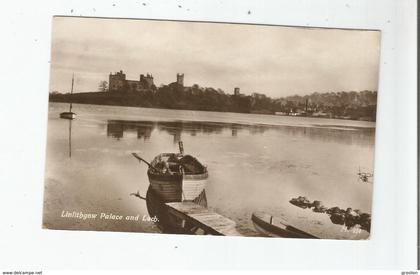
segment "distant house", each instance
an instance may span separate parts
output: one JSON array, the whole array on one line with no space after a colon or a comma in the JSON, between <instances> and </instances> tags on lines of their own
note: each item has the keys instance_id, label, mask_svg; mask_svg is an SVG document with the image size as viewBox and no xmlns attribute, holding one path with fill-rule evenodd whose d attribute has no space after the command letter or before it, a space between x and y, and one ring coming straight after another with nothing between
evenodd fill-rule
<instances>
[{"instance_id":1,"label":"distant house","mask_svg":"<svg viewBox=\"0 0 420 275\"><path fill-rule=\"evenodd\" d=\"M331 117L331 114L320 111L316 112L315 111L312 115L312 116L317 117L321 117L326 118Z\"/></svg>"},{"instance_id":2,"label":"distant house","mask_svg":"<svg viewBox=\"0 0 420 275\"><path fill-rule=\"evenodd\" d=\"M287 113L285 112L275 112L275 115L287 115Z\"/></svg>"}]
</instances>

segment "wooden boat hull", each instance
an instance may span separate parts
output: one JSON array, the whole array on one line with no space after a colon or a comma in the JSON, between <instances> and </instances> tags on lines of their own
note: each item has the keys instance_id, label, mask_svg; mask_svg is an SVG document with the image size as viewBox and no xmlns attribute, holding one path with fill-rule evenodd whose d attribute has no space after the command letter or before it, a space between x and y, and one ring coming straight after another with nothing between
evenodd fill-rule
<instances>
[{"instance_id":1,"label":"wooden boat hull","mask_svg":"<svg viewBox=\"0 0 420 275\"><path fill-rule=\"evenodd\" d=\"M178 202L182 201L182 175L156 175L152 173L148 172L149 181L150 183L150 187L155 193L159 195L160 199L166 202Z\"/></svg>"},{"instance_id":2,"label":"wooden boat hull","mask_svg":"<svg viewBox=\"0 0 420 275\"><path fill-rule=\"evenodd\" d=\"M288 224L288 222L283 219L279 217L274 217L266 213L262 212L257 212L252 214L252 219L255 229L267 236L273 237L294 238L317 238L317 237L296 228Z\"/></svg>"},{"instance_id":3,"label":"wooden boat hull","mask_svg":"<svg viewBox=\"0 0 420 275\"><path fill-rule=\"evenodd\" d=\"M75 119L76 115L75 113L71 112L62 112L64 113L60 113L60 118L65 119L71 119L69 120Z\"/></svg>"},{"instance_id":4,"label":"wooden boat hull","mask_svg":"<svg viewBox=\"0 0 420 275\"><path fill-rule=\"evenodd\" d=\"M173 202L192 201L198 197L202 193L206 186L208 175L207 169L193 157L189 155L185 155L170 153L162 153L154 158L147 172L151 188L159 195L164 202Z\"/></svg>"},{"instance_id":5,"label":"wooden boat hull","mask_svg":"<svg viewBox=\"0 0 420 275\"><path fill-rule=\"evenodd\" d=\"M163 233L180 234L197 234L194 230L194 226L187 224L176 216L171 213L165 203L164 199L149 185L149 187L146 196L146 204L148 212L150 217L157 217L157 221L156 224ZM203 207L207 207L207 200L205 190L202 191L202 192L193 202Z\"/></svg>"},{"instance_id":6,"label":"wooden boat hull","mask_svg":"<svg viewBox=\"0 0 420 275\"><path fill-rule=\"evenodd\" d=\"M166 202L171 202L192 201L198 197L202 193L205 188L207 182L208 174L206 173L198 175L156 175L152 173L148 173L149 180L151 188Z\"/></svg>"},{"instance_id":7,"label":"wooden boat hull","mask_svg":"<svg viewBox=\"0 0 420 275\"><path fill-rule=\"evenodd\" d=\"M204 190L207 183L208 174L206 171L206 173L198 175L183 175L182 184L182 197L183 201L191 201L198 197L202 192Z\"/></svg>"}]
</instances>

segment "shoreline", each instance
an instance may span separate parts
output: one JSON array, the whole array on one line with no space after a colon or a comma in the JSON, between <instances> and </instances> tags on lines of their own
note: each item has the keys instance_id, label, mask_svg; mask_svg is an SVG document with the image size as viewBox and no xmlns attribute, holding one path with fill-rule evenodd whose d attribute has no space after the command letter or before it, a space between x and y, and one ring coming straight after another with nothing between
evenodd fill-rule
<instances>
[{"instance_id":1,"label":"shoreline","mask_svg":"<svg viewBox=\"0 0 420 275\"><path fill-rule=\"evenodd\" d=\"M132 106L111 105L103 104L79 103L73 103L73 105L78 104L86 106L90 105L93 106L104 106L114 108L128 108L138 110L144 109L151 110L162 110L170 112L198 112L219 114L232 115L239 115L257 117L283 118L287 118L291 120L310 119L318 119L325 121L337 122L339 121L348 122L348 125L341 125L336 123L330 124L322 124L318 123L310 124L311 123L304 124L276 123L254 122L233 120L229 122L215 119L209 120L200 119L198 120L191 116L188 120L182 119L167 119L167 121L184 121L205 122L224 123L244 125L262 126L271 127L295 127L318 128L345 130L357 130L376 129L376 121L352 120L346 119L306 116L293 116L269 114L253 113L243 113L219 111L198 110L184 109L174 109L150 107ZM47 103L58 104L67 104L70 102L54 101L50 101ZM154 121L161 121L162 119L155 118ZM360 125L364 123L369 125Z\"/></svg>"}]
</instances>

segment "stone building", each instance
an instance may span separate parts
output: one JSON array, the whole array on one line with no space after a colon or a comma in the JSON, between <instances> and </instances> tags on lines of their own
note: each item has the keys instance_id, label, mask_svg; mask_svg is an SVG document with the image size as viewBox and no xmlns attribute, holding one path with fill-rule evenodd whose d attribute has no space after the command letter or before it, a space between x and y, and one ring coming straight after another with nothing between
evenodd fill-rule
<instances>
[{"instance_id":1,"label":"stone building","mask_svg":"<svg viewBox=\"0 0 420 275\"><path fill-rule=\"evenodd\" d=\"M184 84L184 74L178 73L176 75L176 81L169 83L171 84L166 85L172 89L184 90L189 88L191 87L185 87Z\"/></svg>"},{"instance_id":2,"label":"stone building","mask_svg":"<svg viewBox=\"0 0 420 275\"><path fill-rule=\"evenodd\" d=\"M152 90L156 89L152 75L147 73L147 75L141 74L139 80L127 80L125 75L121 69L119 72L114 73L110 73L109 78L109 92L138 92L144 90Z\"/></svg>"}]
</instances>

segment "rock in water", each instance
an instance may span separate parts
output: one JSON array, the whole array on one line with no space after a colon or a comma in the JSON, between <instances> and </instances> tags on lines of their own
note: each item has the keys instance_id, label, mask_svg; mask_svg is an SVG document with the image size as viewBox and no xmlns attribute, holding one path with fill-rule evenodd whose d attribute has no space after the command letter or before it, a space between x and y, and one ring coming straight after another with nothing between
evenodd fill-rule
<instances>
[{"instance_id":1,"label":"rock in water","mask_svg":"<svg viewBox=\"0 0 420 275\"><path fill-rule=\"evenodd\" d=\"M369 232L370 232L371 222L371 215L367 213L362 213L359 217L359 221L358 221L361 227L361 229L363 229Z\"/></svg>"},{"instance_id":2,"label":"rock in water","mask_svg":"<svg viewBox=\"0 0 420 275\"><path fill-rule=\"evenodd\" d=\"M341 213L334 213L330 215L330 219L334 224L338 224L343 225L345 224L345 215Z\"/></svg>"},{"instance_id":3,"label":"rock in water","mask_svg":"<svg viewBox=\"0 0 420 275\"><path fill-rule=\"evenodd\" d=\"M340 208L336 206L336 207L329 208L326 212L326 213L331 215L332 214L340 213L341 209Z\"/></svg>"},{"instance_id":4,"label":"rock in water","mask_svg":"<svg viewBox=\"0 0 420 275\"><path fill-rule=\"evenodd\" d=\"M313 205L312 204L306 197L300 196L297 198L292 198L289 202L292 204L301 208L309 208Z\"/></svg>"},{"instance_id":5,"label":"rock in water","mask_svg":"<svg viewBox=\"0 0 420 275\"><path fill-rule=\"evenodd\" d=\"M357 225L360 225L360 228L369 232L370 232L371 220L371 215L367 213L363 213L357 209L354 210L350 207L345 210L340 208L336 206L329 209L323 205L321 201L315 200L311 203L305 196L300 196L296 198L292 198L289 202L294 205L304 209L313 207L313 211L315 212L328 214L330 216L330 220L335 224L344 225L349 229Z\"/></svg>"},{"instance_id":6,"label":"rock in water","mask_svg":"<svg viewBox=\"0 0 420 275\"><path fill-rule=\"evenodd\" d=\"M313 206L313 207L317 208L321 206L322 206L322 202L317 200L314 200L312 204Z\"/></svg>"},{"instance_id":7,"label":"rock in water","mask_svg":"<svg viewBox=\"0 0 420 275\"><path fill-rule=\"evenodd\" d=\"M313 211L319 213L327 213L325 212L329 209L327 208L326 207L321 205L320 207L314 207Z\"/></svg>"},{"instance_id":8,"label":"rock in water","mask_svg":"<svg viewBox=\"0 0 420 275\"><path fill-rule=\"evenodd\" d=\"M325 213L327 210L328 209L324 206L323 205L321 201L319 201L315 200L312 204L314 208L313 209L314 212L323 213Z\"/></svg>"}]
</instances>

